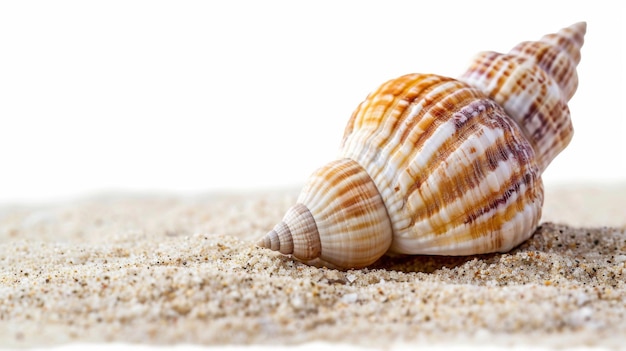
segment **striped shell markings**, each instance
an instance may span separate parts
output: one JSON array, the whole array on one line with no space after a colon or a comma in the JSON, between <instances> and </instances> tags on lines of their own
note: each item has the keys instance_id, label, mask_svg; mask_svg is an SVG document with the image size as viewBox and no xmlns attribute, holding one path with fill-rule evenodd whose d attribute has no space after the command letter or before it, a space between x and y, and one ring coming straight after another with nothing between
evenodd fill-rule
<instances>
[{"instance_id":1,"label":"striped shell markings","mask_svg":"<svg viewBox=\"0 0 626 351\"><path fill-rule=\"evenodd\" d=\"M543 197L541 174L547 165L570 142L572 130L567 103L577 87L575 67L579 61L585 28L585 23L578 23L557 33L545 36L540 41L520 43L509 54L481 53L459 80L432 74L408 74L384 83L360 104L349 120L337 159L314 172L306 183L295 205L287 211L282 221L256 244L289 255L305 262L342 268L358 268L370 265L386 253L441 255L465 255L508 251L531 236L540 220Z\"/></svg>"},{"instance_id":2,"label":"striped shell markings","mask_svg":"<svg viewBox=\"0 0 626 351\"><path fill-rule=\"evenodd\" d=\"M586 31L586 22L580 22L559 31L545 36L538 41L529 41L518 44L507 54L492 52L482 52L475 57L469 69L462 75L461 80L484 91L488 96L502 106L511 118L515 120L535 149L539 166L542 171L546 169L548 165L569 143L574 133L567 103L575 93L578 83L576 67L581 57L580 50L583 44Z\"/></svg>"}]
</instances>

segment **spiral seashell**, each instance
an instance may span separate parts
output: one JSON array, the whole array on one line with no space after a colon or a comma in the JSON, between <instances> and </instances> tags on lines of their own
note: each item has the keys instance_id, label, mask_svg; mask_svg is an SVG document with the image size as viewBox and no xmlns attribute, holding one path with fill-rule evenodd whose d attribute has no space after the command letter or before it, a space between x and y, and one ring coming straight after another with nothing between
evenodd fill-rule
<instances>
[{"instance_id":1,"label":"spiral seashell","mask_svg":"<svg viewBox=\"0 0 626 351\"><path fill-rule=\"evenodd\" d=\"M337 159L314 172L308 180L294 206L288 210L282 221L256 244L307 261L343 268L358 268L370 265L386 253L444 255L465 255L508 251L531 236L540 219L543 200L542 173L555 156L567 146L573 133L567 102L573 95L578 83L576 70L587 25L581 22L532 42L525 42L516 46L507 54L485 52L478 55L459 80L432 74L409 74L386 82L360 104L348 122Z\"/></svg>"}]
</instances>

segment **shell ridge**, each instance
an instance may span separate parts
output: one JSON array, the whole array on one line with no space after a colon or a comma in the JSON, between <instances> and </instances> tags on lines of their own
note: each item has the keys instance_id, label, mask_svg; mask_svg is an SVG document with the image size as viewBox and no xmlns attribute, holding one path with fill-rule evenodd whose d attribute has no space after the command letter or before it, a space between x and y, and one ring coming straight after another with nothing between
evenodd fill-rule
<instances>
[{"instance_id":1,"label":"shell ridge","mask_svg":"<svg viewBox=\"0 0 626 351\"><path fill-rule=\"evenodd\" d=\"M406 156L407 162L406 171L395 175L392 184L398 184L405 194L404 201L406 203L406 197L422 184L428 176L428 169L432 170L436 172L437 167L451 155L454 149L453 145L458 144L459 140L452 138L462 125L456 121L444 121L440 119L440 125L436 129L432 127L432 133L427 139L432 142L437 141L436 144L431 145L426 141L419 147L412 149L410 154ZM426 152L432 150L440 150L445 149L447 153L441 155L441 160L435 159L434 152ZM471 105L470 110L474 111L475 108L481 109L479 102L474 101L469 103ZM401 182L400 177L405 177L411 175L407 180ZM448 140L448 144L444 147L441 146ZM408 187L404 184L408 182L412 184ZM397 167L397 165L390 165L387 167ZM459 110L454 113L459 113ZM469 114L469 111L464 111Z\"/></svg>"},{"instance_id":2,"label":"shell ridge","mask_svg":"<svg viewBox=\"0 0 626 351\"><path fill-rule=\"evenodd\" d=\"M354 128L349 132L351 133L355 130L363 129L363 125L365 121L368 110L369 111L379 103L382 99L386 98L388 94L383 94L383 92L390 90L396 82L394 79L391 79L382 84L378 89L368 95L361 105L359 106L355 112L356 116L354 124L353 122ZM345 132L344 138L348 135L348 131Z\"/></svg>"},{"instance_id":3,"label":"shell ridge","mask_svg":"<svg viewBox=\"0 0 626 351\"><path fill-rule=\"evenodd\" d=\"M397 237L391 249L395 252L402 253L460 255L493 252L500 245L495 238L501 237L507 223L529 228L537 224L541 214L541 210L542 196L538 196L534 202L528 203L523 206L524 210L521 216L510 216L517 214L510 204L516 204L525 200L528 196L528 192L533 192L532 185L526 188L525 183L520 186L520 191L511 194L504 205L495 207L494 210L486 211L473 219L472 223L463 224L452 226L442 235L421 235L417 237ZM500 227L493 227L492 219L488 214L496 215L505 218ZM490 233L486 238L483 233ZM531 236L532 231L526 235Z\"/></svg>"},{"instance_id":4,"label":"shell ridge","mask_svg":"<svg viewBox=\"0 0 626 351\"><path fill-rule=\"evenodd\" d=\"M298 200L308 208L314 218L320 237L321 252L317 260L335 266L345 266L360 267L372 264L371 254L380 256L386 252L392 241L392 230L388 214L378 190L371 178L363 168L355 161L348 158L344 158L332 162L317 170L310 178L309 185L305 187ZM347 250L346 245L352 245L349 254L341 254Z\"/></svg>"},{"instance_id":5,"label":"shell ridge","mask_svg":"<svg viewBox=\"0 0 626 351\"><path fill-rule=\"evenodd\" d=\"M434 117L430 111L429 106L423 106L420 110L420 121L428 119L431 135L425 136L420 134L420 138L424 137L424 144L415 145L415 140L407 140L402 144L395 147L389 147L384 149L387 159L376 166L382 171L376 173L372 170L374 180L378 184L382 183L386 178L389 184L398 184L398 177L403 176L403 172L391 177L386 175L394 173L392 169L397 169L399 165L409 163L416 165L426 165L429 158L424 150L430 148L426 145L428 140L433 140L434 133L442 133L445 131L440 129L443 122ZM418 174L423 170L407 167L406 172ZM402 202L400 198L392 201L385 197L386 203L389 207L393 202ZM405 132L400 130L393 134L396 135L391 144L395 144L395 141L399 139L397 136ZM437 89L448 84L439 82L441 83L435 88ZM415 123L413 129L420 128L419 123ZM431 99L435 104L439 102L438 98ZM439 137L442 143L448 137ZM424 156L424 158L415 158L415 154ZM434 89L430 89L427 93L436 91ZM436 146L430 146L436 150ZM440 96L446 94L436 94ZM448 132L453 133L450 129ZM443 87L444 91L447 88Z\"/></svg>"},{"instance_id":6,"label":"shell ridge","mask_svg":"<svg viewBox=\"0 0 626 351\"><path fill-rule=\"evenodd\" d=\"M317 225L308 207L300 203L295 203L286 214L283 221L285 223L289 230L292 241L292 253L303 258L314 258L319 256L322 250L321 244L321 240ZM304 235L298 235L298 233L304 233Z\"/></svg>"},{"instance_id":7,"label":"shell ridge","mask_svg":"<svg viewBox=\"0 0 626 351\"><path fill-rule=\"evenodd\" d=\"M401 77L395 80L391 80L384 84L385 89L379 89L378 93L386 97L392 95L396 96L381 107L377 107L375 104L388 99L374 99L372 103L367 105L368 109L359 110L359 115L364 116L369 115L370 124L363 123L356 133L352 131L344 136L344 140L348 140L348 145L347 149L358 152L359 157L355 157L353 153L340 152L340 156L345 157L349 157L358 161L362 165L367 165L367 160L378 159L380 152L380 145L386 143L389 135L393 132L399 121L400 116L410 104L405 98L414 87L411 83L415 80L407 81L418 74L410 74ZM385 122L386 119L386 123L377 124L372 122ZM398 109L399 105L404 105L404 108ZM372 141L377 139L377 143ZM367 118L362 117L363 121ZM400 95L397 91L401 91Z\"/></svg>"},{"instance_id":8,"label":"shell ridge","mask_svg":"<svg viewBox=\"0 0 626 351\"><path fill-rule=\"evenodd\" d=\"M407 115L407 111L411 112L415 105L415 100L422 96L425 91L438 88L442 80L453 80L450 78L435 75L413 74L409 74L395 79L395 81L400 81L404 84L403 95L397 100L404 100L408 102L405 108L393 117L389 116L390 107L388 106L382 111L374 111L364 110L359 107L359 115L370 114L378 116L373 120L389 120L390 122L380 125L373 125L366 129L365 128L354 134L345 134L344 139L349 141L349 145L343 149L340 154L344 156L348 155L353 158L359 160L364 164L366 160L377 158L372 156L365 157L362 155L369 155L369 150L372 146L391 145L390 139L397 135L399 128L404 128L405 120L408 116L416 120L416 123L420 121L422 116L426 112L421 109L417 109L418 116ZM360 151L364 145L369 149L365 152ZM374 138L378 139L376 143L370 141ZM386 90L379 89L379 94ZM416 89L419 89L411 94L408 94ZM392 107L397 110L397 104ZM407 99L404 98L408 95L412 95ZM359 157L355 157L354 154L359 154ZM385 84L385 86L390 86L393 84ZM366 106L372 106L371 103Z\"/></svg>"},{"instance_id":9,"label":"shell ridge","mask_svg":"<svg viewBox=\"0 0 626 351\"><path fill-rule=\"evenodd\" d=\"M477 148L474 159L464 159L467 154L461 153L452 155L456 159L448 159L437 167L429 172L430 176L419 193L407 192L408 198L406 202L411 206L406 210L414 215L414 228L395 229L399 232L397 236L410 238L419 234L412 231L423 232L424 227L439 235L448 232L451 228L459 225L458 221L465 213L461 210L455 213L453 209L474 208L487 205L486 201L499 194L506 193L510 187L506 181L523 182L519 173L511 174L502 170L511 170L509 164L519 162L524 164L532 153L532 149L528 143L525 148L520 146L525 140L515 125L497 105L487 99L485 103L478 101L476 105L489 106L484 117L487 123L481 137L466 138L463 144L459 145L458 150ZM495 169L488 173L481 175L475 173L467 178L474 180L474 186L470 186L462 191L457 191L457 187L465 187L463 174L468 174L467 169L488 169L491 167ZM447 195L446 206L437 206L442 202L432 196L439 196L443 193ZM493 177L493 184L485 183L480 179L488 179ZM506 140L505 135L515 136L515 140ZM499 123L495 123L492 114L497 114ZM480 149L483 144L492 146L486 149ZM514 148L505 147L509 145L518 145ZM509 203L500 201L506 207ZM418 223L429 220L428 224ZM537 170L530 168L531 173ZM492 154L486 158L481 156ZM470 112L465 110L466 115Z\"/></svg>"}]
</instances>

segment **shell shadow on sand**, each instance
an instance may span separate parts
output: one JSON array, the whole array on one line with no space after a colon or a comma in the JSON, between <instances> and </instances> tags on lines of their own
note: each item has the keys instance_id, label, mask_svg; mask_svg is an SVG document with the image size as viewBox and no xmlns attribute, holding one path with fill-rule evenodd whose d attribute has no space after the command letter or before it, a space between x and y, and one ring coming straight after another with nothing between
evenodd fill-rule
<instances>
[{"instance_id":1,"label":"shell shadow on sand","mask_svg":"<svg viewBox=\"0 0 626 351\"><path fill-rule=\"evenodd\" d=\"M619 278L615 271L626 259L626 233L622 230L607 227L593 228L575 228L546 221L538 227L532 237L509 252L468 256L384 256L369 268L409 273L413 272L430 273L443 270L451 272L462 273L463 277L457 277L462 282L480 283L488 279L498 278L500 283L514 282L520 284L536 282L538 273L543 279L544 283L549 285L560 280L577 281L583 284L590 279L600 280L609 286L617 287ZM514 266L518 267L514 276L502 276ZM605 260L598 259L606 256Z\"/></svg>"}]
</instances>

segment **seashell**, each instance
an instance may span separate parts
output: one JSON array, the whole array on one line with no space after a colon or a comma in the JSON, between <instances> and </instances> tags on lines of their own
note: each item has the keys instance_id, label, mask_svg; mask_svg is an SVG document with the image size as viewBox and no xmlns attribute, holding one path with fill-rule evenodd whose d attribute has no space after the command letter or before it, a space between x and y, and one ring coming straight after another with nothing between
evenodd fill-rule
<instances>
[{"instance_id":1,"label":"seashell","mask_svg":"<svg viewBox=\"0 0 626 351\"><path fill-rule=\"evenodd\" d=\"M484 52L477 55L468 69L458 80L433 74L408 74L384 83L360 104L349 120L337 159L315 171L308 180L293 207L288 210L282 221L256 244L289 255L305 262L344 268L358 268L368 266L387 253L439 255L466 255L508 251L531 236L540 220L543 201L542 172L570 141L573 131L567 103L574 93L578 83L576 70L587 25L581 22L532 42L524 42L516 46L507 54Z\"/></svg>"}]
</instances>

